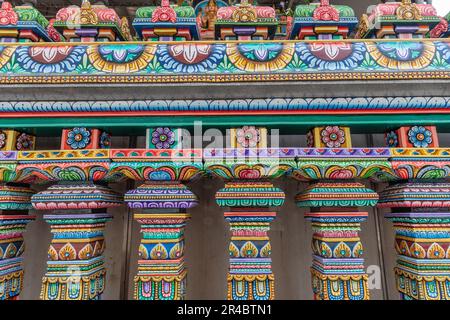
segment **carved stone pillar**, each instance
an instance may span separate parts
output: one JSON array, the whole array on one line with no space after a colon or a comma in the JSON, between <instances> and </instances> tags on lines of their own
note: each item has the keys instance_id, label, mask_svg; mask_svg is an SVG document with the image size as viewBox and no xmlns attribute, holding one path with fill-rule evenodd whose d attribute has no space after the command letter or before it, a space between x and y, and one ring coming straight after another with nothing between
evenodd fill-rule
<instances>
[{"instance_id":1,"label":"carved stone pillar","mask_svg":"<svg viewBox=\"0 0 450 320\"><path fill-rule=\"evenodd\" d=\"M44 215L44 220L50 224L51 230L53 236L48 253L47 271L42 281L42 288L40 298L44 300L97 300L101 298L105 285L105 271L103 254L105 247L104 230L106 222L112 219L112 215L107 213L106 208L122 205L122 196L116 193L107 187L87 182L73 183L60 182L37 194L32 197L33 208L40 210L55 210L52 214Z\"/></svg>"},{"instance_id":2,"label":"carved stone pillar","mask_svg":"<svg viewBox=\"0 0 450 320\"><path fill-rule=\"evenodd\" d=\"M24 273L22 265L23 260L22 255L25 248L23 235L27 224L36 217L29 215L27 209L31 209L31 196L33 192L29 187L21 185L11 184L9 183L0 185L0 284L0 300L14 300L18 298L21 292L23 285L23 277Z\"/></svg>"},{"instance_id":3,"label":"carved stone pillar","mask_svg":"<svg viewBox=\"0 0 450 320\"><path fill-rule=\"evenodd\" d=\"M274 299L274 275L271 268L271 248L267 232L270 230L270 223L276 216L276 212L270 210L271 207L277 207L283 205L285 196L282 190L273 186L270 182L256 181L238 181L226 183L224 188L218 191L216 195L216 200L219 206L229 208L229 211L225 212L225 219L230 222L231 240L229 247L230 263L228 277L228 300L269 300Z\"/></svg>"},{"instance_id":4,"label":"carved stone pillar","mask_svg":"<svg viewBox=\"0 0 450 320\"><path fill-rule=\"evenodd\" d=\"M147 182L136 189L130 191L125 194L125 200L130 208L140 210L133 216L141 225L142 238L139 248L138 273L135 278L134 298L138 300L181 300L185 298L186 280L187 271L184 262L184 228L190 215L186 213L186 209L194 207L198 204L197 197L184 185L178 182L160 182Z\"/></svg>"},{"instance_id":5,"label":"carved stone pillar","mask_svg":"<svg viewBox=\"0 0 450 320\"><path fill-rule=\"evenodd\" d=\"M392 185L386 188L380 195L379 207L390 208L392 212L386 215L386 218L392 221L395 232L395 249L398 255L397 264L394 270L396 279L397 287L402 299L409 300L450 300L450 183L431 183L409 182Z\"/></svg>"},{"instance_id":6,"label":"carved stone pillar","mask_svg":"<svg viewBox=\"0 0 450 320\"><path fill-rule=\"evenodd\" d=\"M368 212L358 212L358 207L374 206L378 199L378 194L359 183L351 182L321 182L312 184L304 191L297 195L296 202L299 207L311 207L312 212L305 215L306 219L311 220L313 231L312 247L313 253L313 264L311 268L312 285L315 300L369 300L369 293L367 285L367 275L364 270L363 247L359 235L360 223L367 219Z\"/></svg>"}]
</instances>

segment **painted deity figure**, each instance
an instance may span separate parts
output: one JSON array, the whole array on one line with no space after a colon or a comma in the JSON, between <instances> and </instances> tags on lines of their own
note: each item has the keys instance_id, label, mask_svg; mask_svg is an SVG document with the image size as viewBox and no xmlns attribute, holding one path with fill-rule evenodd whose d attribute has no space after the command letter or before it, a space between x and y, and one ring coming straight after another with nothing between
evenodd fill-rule
<instances>
[{"instance_id":1,"label":"painted deity figure","mask_svg":"<svg viewBox=\"0 0 450 320\"><path fill-rule=\"evenodd\" d=\"M214 31L214 28L217 17L218 6L217 5L216 0L209 0L208 4L205 7L205 13L202 18L202 27L210 31Z\"/></svg>"}]
</instances>

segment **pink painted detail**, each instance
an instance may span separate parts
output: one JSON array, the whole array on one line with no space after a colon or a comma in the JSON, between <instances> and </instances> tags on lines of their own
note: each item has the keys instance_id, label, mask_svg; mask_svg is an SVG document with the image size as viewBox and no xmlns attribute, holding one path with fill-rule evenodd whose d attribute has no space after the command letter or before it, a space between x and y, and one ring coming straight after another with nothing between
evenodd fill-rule
<instances>
[{"instance_id":1,"label":"pink painted detail","mask_svg":"<svg viewBox=\"0 0 450 320\"><path fill-rule=\"evenodd\" d=\"M54 26L55 19L52 19L48 22L50 22L47 28L47 32L50 38L54 41L59 42L61 41L61 37L60 35L54 27L53 24Z\"/></svg>"},{"instance_id":2,"label":"pink painted detail","mask_svg":"<svg viewBox=\"0 0 450 320\"><path fill-rule=\"evenodd\" d=\"M286 33L288 38L292 30L293 22L294 21L293 17L289 16L287 18Z\"/></svg>"},{"instance_id":3,"label":"pink painted detail","mask_svg":"<svg viewBox=\"0 0 450 320\"><path fill-rule=\"evenodd\" d=\"M236 8L234 7L220 7L217 12L217 19L224 20L226 20L231 19L232 15Z\"/></svg>"},{"instance_id":4,"label":"pink painted detail","mask_svg":"<svg viewBox=\"0 0 450 320\"><path fill-rule=\"evenodd\" d=\"M238 176L239 176L240 179L257 179L261 177L261 174L259 170L253 169L244 169L240 171Z\"/></svg>"},{"instance_id":5,"label":"pink painted detail","mask_svg":"<svg viewBox=\"0 0 450 320\"><path fill-rule=\"evenodd\" d=\"M75 16L79 11L79 9L78 7L70 6L72 7L63 8L61 9L57 12L55 20L64 22L73 20Z\"/></svg>"},{"instance_id":6,"label":"pink painted detail","mask_svg":"<svg viewBox=\"0 0 450 320\"><path fill-rule=\"evenodd\" d=\"M422 16L437 16L437 12L433 5L427 4L416 4Z\"/></svg>"},{"instance_id":7,"label":"pink painted detail","mask_svg":"<svg viewBox=\"0 0 450 320\"><path fill-rule=\"evenodd\" d=\"M114 9L110 9L102 6L103 7L98 8L95 6L92 7L98 18L100 22L114 22L118 23L120 22L120 18L119 17Z\"/></svg>"},{"instance_id":8,"label":"pink painted detail","mask_svg":"<svg viewBox=\"0 0 450 320\"><path fill-rule=\"evenodd\" d=\"M433 207L433 208L446 207L450 207L450 201L434 200L436 201L425 201L422 200L418 201L401 201L397 202L381 203L377 204L377 207L384 208L406 207L418 207L416 208L424 207L428 208Z\"/></svg>"},{"instance_id":9,"label":"pink painted detail","mask_svg":"<svg viewBox=\"0 0 450 320\"><path fill-rule=\"evenodd\" d=\"M116 207L122 205L119 203L115 203L96 201L90 202L65 202L57 203L59 202L43 203L34 203L33 208L40 210L56 210L77 209L99 209L111 207Z\"/></svg>"},{"instance_id":10,"label":"pink painted detail","mask_svg":"<svg viewBox=\"0 0 450 320\"><path fill-rule=\"evenodd\" d=\"M446 20L447 19L441 18L441 22L433 29L431 30L430 35L431 38L437 38L441 37L442 34L448 30L448 21Z\"/></svg>"},{"instance_id":11,"label":"pink painted detail","mask_svg":"<svg viewBox=\"0 0 450 320\"><path fill-rule=\"evenodd\" d=\"M200 30L201 30L202 22L202 18L199 16L196 17L196 21L197 29Z\"/></svg>"},{"instance_id":12,"label":"pink painted detail","mask_svg":"<svg viewBox=\"0 0 450 320\"><path fill-rule=\"evenodd\" d=\"M14 232L12 233L11 233L0 235L0 240L9 239L18 238L23 236L23 233L21 232Z\"/></svg>"},{"instance_id":13,"label":"pink painted detail","mask_svg":"<svg viewBox=\"0 0 450 320\"><path fill-rule=\"evenodd\" d=\"M154 22L167 22L176 23L177 19L177 16L173 8L170 7L170 5L169 0L162 0L161 5L160 7L156 8L156 10L152 13L152 17L151 21Z\"/></svg>"},{"instance_id":14,"label":"pink painted detail","mask_svg":"<svg viewBox=\"0 0 450 320\"><path fill-rule=\"evenodd\" d=\"M319 6L314 10L313 17L314 20L325 21L339 21L340 15L338 10L329 4L329 0L321 0L321 2Z\"/></svg>"},{"instance_id":15,"label":"pink painted detail","mask_svg":"<svg viewBox=\"0 0 450 320\"><path fill-rule=\"evenodd\" d=\"M115 10L106 7L102 5L93 5L91 8L93 12L97 15L99 22L111 22L120 23L120 19ZM56 21L77 23L76 19L78 19L80 14L81 8L76 6L68 6L70 7L63 8L58 11L55 18Z\"/></svg>"},{"instance_id":16,"label":"pink painted detail","mask_svg":"<svg viewBox=\"0 0 450 320\"><path fill-rule=\"evenodd\" d=\"M259 6L255 7L258 19L259 18L274 18L276 17L276 13L274 9L272 7L266 6Z\"/></svg>"},{"instance_id":17,"label":"pink painted detail","mask_svg":"<svg viewBox=\"0 0 450 320\"><path fill-rule=\"evenodd\" d=\"M355 178L353 173L351 170L345 169L337 169L330 174L330 179L351 179Z\"/></svg>"},{"instance_id":18,"label":"pink painted detail","mask_svg":"<svg viewBox=\"0 0 450 320\"><path fill-rule=\"evenodd\" d=\"M235 236L249 236L262 237L267 236L267 232L266 231L262 231L244 230L235 230L237 231L232 231L232 235Z\"/></svg>"},{"instance_id":19,"label":"pink painted detail","mask_svg":"<svg viewBox=\"0 0 450 320\"><path fill-rule=\"evenodd\" d=\"M7 2L3 2L1 6L0 13L0 25L16 25L18 21L18 17L17 13L13 10L11 3Z\"/></svg>"}]
</instances>

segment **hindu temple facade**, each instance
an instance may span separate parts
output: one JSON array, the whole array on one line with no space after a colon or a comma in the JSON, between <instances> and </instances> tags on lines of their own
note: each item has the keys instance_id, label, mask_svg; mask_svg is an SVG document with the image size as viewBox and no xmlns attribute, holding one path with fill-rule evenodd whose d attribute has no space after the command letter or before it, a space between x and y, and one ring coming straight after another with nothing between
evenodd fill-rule
<instances>
[{"instance_id":1,"label":"hindu temple facade","mask_svg":"<svg viewBox=\"0 0 450 320\"><path fill-rule=\"evenodd\" d=\"M284 299L363 300L373 299L450 300L450 54L450 15L439 15L431 1L339 1L281 2L274 5L251 0L151 1L139 8L116 0L98 2L82 0L75 6L62 1L56 9L31 1L1 1L0 18L0 299L87 300L112 299L163 300L200 299L258 300Z\"/></svg>"}]
</instances>

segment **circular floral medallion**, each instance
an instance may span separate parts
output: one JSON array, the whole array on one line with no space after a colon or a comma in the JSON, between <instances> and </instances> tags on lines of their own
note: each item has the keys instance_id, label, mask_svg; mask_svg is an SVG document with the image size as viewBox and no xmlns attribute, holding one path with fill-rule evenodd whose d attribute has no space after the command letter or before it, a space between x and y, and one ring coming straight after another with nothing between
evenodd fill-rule
<instances>
[{"instance_id":1,"label":"circular floral medallion","mask_svg":"<svg viewBox=\"0 0 450 320\"><path fill-rule=\"evenodd\" d=\"M33 137L25 133L21 133L17 138L16 143L16 149L20 151L21 150L31 150L33 147Z\"/></svg>"},{"instance_id":2,"label":"circular floral medallion","mask_svg":"<svg viewBox=\"0 0 450 320\"><path fill-rule=\"evenodd\" d=\"M298 43L296 46L296 51L298 54L300 59L305 62L308 67L311 68L321 70L351 70L356 68L363 62L366 51L366 46L362 43L354 43L334 42L332 43L326 42L312 43Z\"/></svg>"},{"instance_id":3,"label":"circular floral medallion","mask_svg":"<svg viewBox=\"0 0 450 320\"><path fill-rule=\"evenodd\" d=\"M414 147L419 148L427 148L432 142L432 132L424 127L422 126L414 126L409 129L408 134L408 138L411 143Z\"/></svg>"},{"instance_id":4,"label":"circular floral medallion","mask_svg":"<svg viewBox=\"0 0 450 320\"><path fill-rule=\"evenodd\" d=\"M391 131L387 133L385 138L386 144L389 147L393 148L398 146L398 137L395 131Z\"/></svg>"},{"instance_id":5,"label":"circular floral medallion","mask_svg":"<svg viewBox=\"0 0 450 320\"><path fill-rule=\"evenodd\" d=\"M295 51L294 45L290 43L268 43L263 42L259 43L228 43L226 50L228 58L233 64L236 67L241 70L250 72L261 71L275 71L284 69L292 59Z\"/></svg>"},{"instance_id":6,"label":"circular floral medallion","mask_svg":"<svg viewBox=\"0 0 450 320\"><path fill-rule=\"evenodd\" d=\"M66 143L73 149L82 149L84 148L90 143L91 139L91 135L90 131L85 128L81 127L76 127L69 131L68 133Z\"/></svg>"},{"instance_id":7,"label":"circular floral medallion","mask_svg":"<svg viewBox=\"0 0 450 320\"><path fill-rule=\"evenodd\" d=\"M322 141L327 147L332 148L339 148L345 141L345 135L344 131L337 126L326 126L321 132L321 139Z\"/></svg>"},{"instance_id":8,"label":"circular floral medallion","mask_svg":"<svg viewBox=\"0 0 450 320\"><path fill-rule=\"evenodd\" d=\"M107 45L89 46L87 50L89 59L94 67L98 70L110 73L126 73L139 71L145 68L154 57L156 49L156 45L129 44L125 45L121 44L120 45L106 44Z\"/></svg>"},{"instance_id":9,"label":"circular floral medallion","mask_svg":"<svg viewBox=\"0 0 450 320\"><path fill-rule=\"evenodd\" d=\"M416 70L425 68L431 63L435 55L436 47L432 42L378 42L380 43L369 42L365 43L370 54L376 61L379 65L386 68L395 70L400 69Z\"/></svg>"},{"instance_id":10,"label":"circular floral medallion","mask_svg":"<svg viewBox=\"0 0 450 320\"><path fill-rule=\"evenodd\" d=\"M173 145L175 141L175 134L170 128L166 127L160 127L155 129L152 133L151 141L154 146L158 149L169 149L171 145Z\"/></svg>"},{"instance_id":11,"label":"circular floral medallion","mask_svg":"<svg viewBox=\"0 0 450 320\"><path fill-rule=\"evenodd\" d=\"M81 61L84 53L84 48L80 46L32 46L28 47L24 46L17 49L17 60L21 68L22 68L26 71L36 73L57 73L70 72L75 70Z\"/></svg>"},{"instance_id":12,"label":"circular floral medallion","mask_svg":"<svg viewBox=\"0 0 450 320\"><path fill-rule=\"evenodd\" d=\"M245 126L237 130L236 135L237 142L241 147L246 148L253 148L257 146L260 140L259 130L257 129L253 126Z\"/></svg>"},{"instance_id":13,"label":"circular floral medallion","mask_svg":"<svg viewBox=\"0 0 450 320\"><path fill-rule=\"evenodd\" d=\"M110 148L111 142L111 135L103 131L100 137L100 148L105 149Z\"/></svg>"},{"instance_id":14,"label":"circular floral medallion","mask_svg":"<svg viewBox=\"0 0 450 320\"><path fill-rule=\"evenodd\" d=\"M2 149L6 144L7 136L5 132L1 130L0 131L0 149Z\"/></svg>"},{"instance_id":15,"label":"circular floral medallion","mask_svg":"<svg viewBox=\"0 0 450 320\"><path fill-rule=\"evenodd\" d=\"M223 59L225 51L225 45L221 44L176 44L174 45L159 45L157 51L157 57L159 62L162 66L165 69L172 72L195 73L199 72L214 71Z\"/></svg>"}]
</instances>

